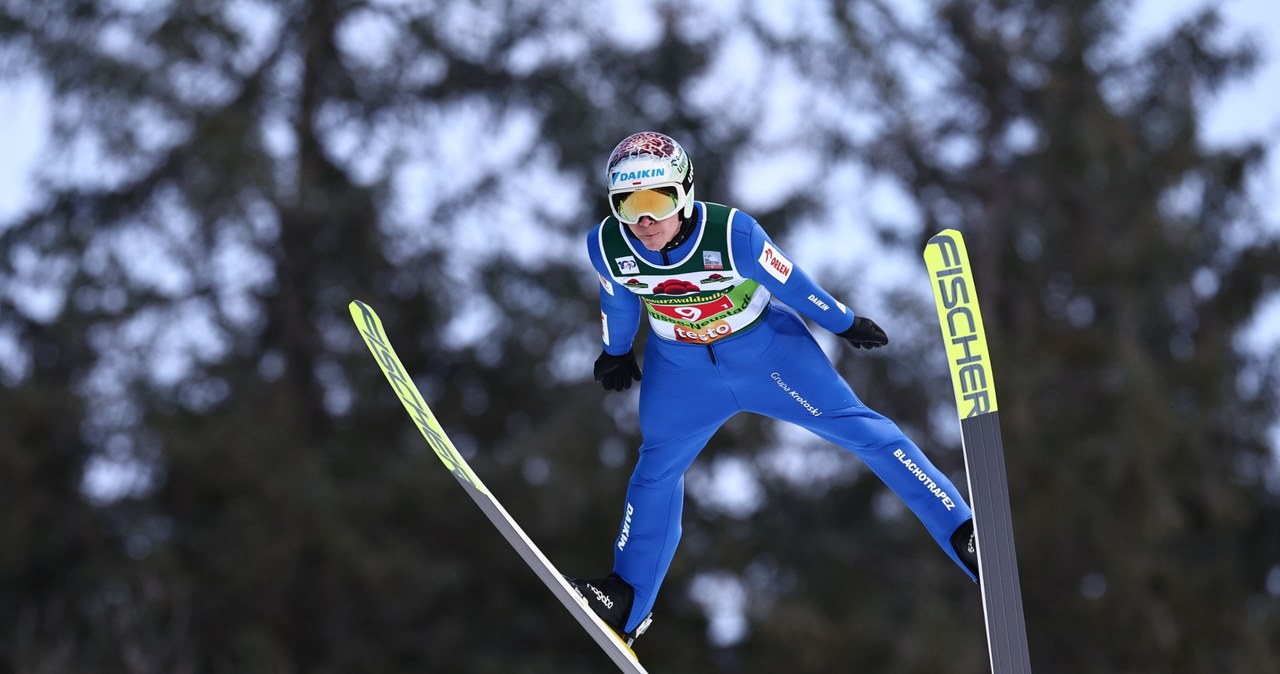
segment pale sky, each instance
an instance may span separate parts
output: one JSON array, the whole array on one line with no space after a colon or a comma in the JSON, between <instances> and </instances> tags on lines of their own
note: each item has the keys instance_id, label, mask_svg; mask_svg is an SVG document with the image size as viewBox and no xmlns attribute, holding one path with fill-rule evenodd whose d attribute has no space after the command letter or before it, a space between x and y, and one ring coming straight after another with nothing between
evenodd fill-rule
<instances>
[{"instance_id":1,"label":"pale sky","mask_svg":"<svg viewBox=\"0 0 1280 674\"><path fill-rule=\"evenodd\" d=\"M1275 0L1223 0L1215 4L1199 0L1138 0L1134 3L1129 30L1132 45L1168 30L1175 22L1210 4L1220 5L1232 34L1251 34L1262 44L1264 62L1257 75L1247 83L1232 87L1206 110L1205 140L1211 144L1231 142L1249 136L1259 136L1267 139L1273 147L1280 148L1280 96L1272 92L1280 91L1280 3ZM20 74L0 81L0 195L0 223L32 205L32 172L41 149L48 139L46 88L35 79ZM1266 184L1255 191L1261 202L1273 212L1278 199L1276 187L1280 185L1280 151L1273 151L1268 170L1259 180Z\"/></svg>"}]
</instances>

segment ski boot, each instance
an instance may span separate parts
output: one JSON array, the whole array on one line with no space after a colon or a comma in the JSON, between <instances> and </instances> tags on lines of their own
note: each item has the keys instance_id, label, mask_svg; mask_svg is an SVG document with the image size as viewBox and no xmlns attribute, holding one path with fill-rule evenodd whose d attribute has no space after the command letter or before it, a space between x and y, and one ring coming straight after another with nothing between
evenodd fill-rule
<instances>
[{"instance_id":1,"label":"ski boot","mask_svg":"<svg viewBox=\"0 0 1280 674\"><path fill-rule=\"evenodd\" d=\"M633 631L628 633L623 631L634 600L634 589L616 574L611 574L607 577L599 579L581 579L565 577L566 581L586 600L588 605L620 638L629 647L648 629L653 617L651 612Z\"/></svg>"},{"instance_id":2,"label":"ski boot","mask_svg":"<svg viewBox=\"0 0 1280 674\"><path fill-rule=\"evenodd\" d=\"M979 576L979 565L976 544L976 533L974 527L973 520L969 519L961 525L957 529L951 536L950 541L958 556L975 576Z\"/></svg>"}]
</instances>

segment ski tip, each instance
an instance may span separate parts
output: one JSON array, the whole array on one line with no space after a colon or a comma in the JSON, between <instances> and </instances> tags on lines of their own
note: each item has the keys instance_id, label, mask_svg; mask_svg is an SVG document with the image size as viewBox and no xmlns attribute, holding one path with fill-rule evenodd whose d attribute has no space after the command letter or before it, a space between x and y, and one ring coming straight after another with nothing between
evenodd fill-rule
<instances>
[{"instance_id":1,"label":"ski tip","mask_svg":"<svg viewBox=\"0 0 1280 674\"><path fill-rule=\"evenodd\" d=\"M945 240L963 239L962 233L953 228L948 228L943 230L942 230L930 237L927 243L931 244Z\"/></svg>"},{"instance_id":2,"label":"ski tip","mask_svg":"<svg viewBox=\"0 0 1280 674\"><path fill-rule=\"evenodd\" d=\"M352 300L348 306L350 315L355 322L357 326L363 330L366 329L381 333L382 331L381 321L371 307L359 300Z\"/></svg>"}]
</instances>

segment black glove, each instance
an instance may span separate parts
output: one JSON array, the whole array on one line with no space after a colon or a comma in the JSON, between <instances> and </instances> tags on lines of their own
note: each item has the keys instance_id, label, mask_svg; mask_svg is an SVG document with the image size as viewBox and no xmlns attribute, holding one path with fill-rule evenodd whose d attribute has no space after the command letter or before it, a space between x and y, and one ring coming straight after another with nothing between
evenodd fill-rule
<instances>
[{"instance_id":1,"label":"black glove","mask_svg":"<svg viewBox=\"0 0 1280 674\"><path fill-rule=\"evenodd\" d=\"M838 334L845 339L855 348L863 348L872 349L887 345L889 340L884 330L873 321L861 316L856 316L850 328Z\"/></svg>"},{"instance_id":2,"label":"black glove","mask_svg":"<svg viewBox=\"0 0 1280 674\"><path fill-rule=\"evenodd\" d=\"M600 381L606 390L620 391L630 388L633 380L637 381L641 380L641 372L634 355L633 351L629 350L626 354L615 356L603 351L594 363L594 377L596 381Z\"/></svg>"}]
</instances>

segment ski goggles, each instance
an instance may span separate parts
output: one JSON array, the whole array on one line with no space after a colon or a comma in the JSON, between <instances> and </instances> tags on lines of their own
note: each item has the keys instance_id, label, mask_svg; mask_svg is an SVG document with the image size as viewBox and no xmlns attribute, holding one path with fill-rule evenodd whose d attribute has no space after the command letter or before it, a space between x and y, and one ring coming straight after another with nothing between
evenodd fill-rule
<instances>
[{"instance_id":1,"label":"ski goggles","mask_svg":"<svg viewBox=\"0 0 1280 674\"><path fill-rule=\"evenodd\" d=\"M646 215L656 220L661 220L674 214L679 208L684 199L684 193L679 185L643 189L627 192L610 193L610 204L613 214L624 224L636 224Z\"/></svg>"}]
</instances>

